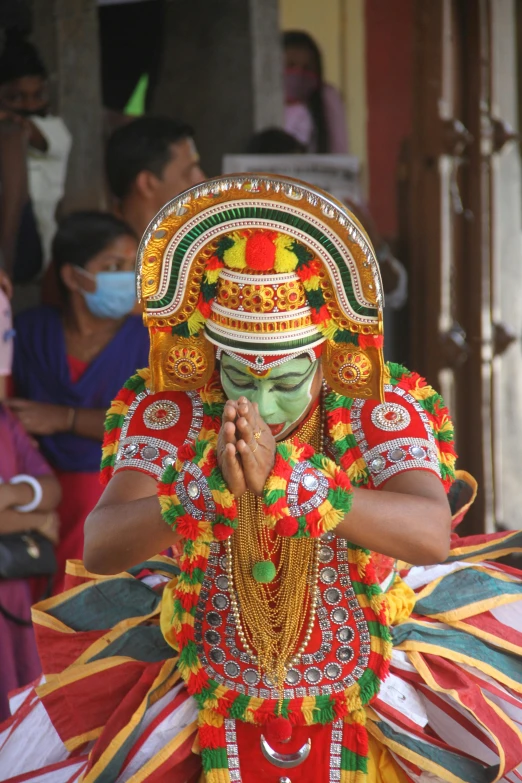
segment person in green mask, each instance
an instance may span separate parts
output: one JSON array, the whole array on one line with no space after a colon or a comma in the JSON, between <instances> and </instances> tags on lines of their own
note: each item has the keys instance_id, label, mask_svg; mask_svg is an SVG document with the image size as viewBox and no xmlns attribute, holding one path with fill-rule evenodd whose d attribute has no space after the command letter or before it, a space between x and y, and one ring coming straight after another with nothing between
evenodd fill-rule
<instances>
[{"instance_id":1,"label":"person in green mask","mask_svg":"<svg viewBox=\"0 0 522 783\"><path fill-rule=\"evenodd\" d=\"M75 763L77 776L216 782L412 783L427 775L442 781L504 779L522 762L522 741L510 715L522 705L517 689L505 686L517 677L514 629L522 627L518 598L522 574L484 561L516 546L516 533L450 543L455 459L452 422L440 396L415 372L383 361L382 288L376 257L367 234L352 213L320 190L283 177L256 174L217 178L190 189L161 208L144 235L137 257L144 323L150 334L149 364L125 382L106 416L101 472L106 489L85 524L84 564L70 564L68 590L61 599L39 605L35 617L68 664L63 672L46 649L45 687L40 690L48 721L39 731L71 748L69 759L50 746L43 766L36 755L17 759L12 773L21 776L48 764Z\"/></svg>"}]
</instances>

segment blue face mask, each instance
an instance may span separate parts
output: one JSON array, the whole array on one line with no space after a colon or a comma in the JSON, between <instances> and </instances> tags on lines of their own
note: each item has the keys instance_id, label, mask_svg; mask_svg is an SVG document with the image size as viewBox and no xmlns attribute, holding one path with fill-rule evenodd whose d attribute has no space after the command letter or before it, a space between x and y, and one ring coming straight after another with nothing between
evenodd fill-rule
<instances>
[{"instance_id":1,"label":"blue face mask","mask_svg":"<svg viewBox=\"0 0 522 783\"><path fill-rule=\"evenodd\" d=\"M81 291L89 310L95 317L119 319L130 313L134 307L136 300L135 275L134 271L102 272L93 274L82 268L77 267L81 272L96 281L96 288L94 292Z\"/></svg>"}]
</instances>

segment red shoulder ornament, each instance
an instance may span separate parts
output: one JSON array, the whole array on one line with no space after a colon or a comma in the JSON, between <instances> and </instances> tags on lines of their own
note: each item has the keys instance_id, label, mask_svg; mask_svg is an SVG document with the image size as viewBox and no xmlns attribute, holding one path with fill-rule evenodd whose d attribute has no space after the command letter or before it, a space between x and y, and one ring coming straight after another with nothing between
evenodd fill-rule
<instances>
[{"instance_id":1,"label":"red shoulder ornament","mask_svg":"<svg viewBox=\"0 0 522 783\"><path fill-rule=\"evenodd\" d=\"M376 488L398 473L414 469L428 470L437 474L441 479L447 492L454 479L455 450L453 426L442 397L418 375L397 364L389 363L387 367L387 376L385 386L385 401L381 403L357 399L353 401L350 413L353 434L362 457L367 466L373 484Z\"/></svg>"},{"instance_id":2,"label":"red shoulder ornament","mask_svg":"<svg viewBox=\"0 0 522 783\"><path fill-rule=\"evenodd\" d=\"M105 485L116 471L124 469L140 470L158 479L167 466L175 464L179 447L196 439L204 424L203 404L199 393L195 391L187 392L164 391L152 394L147 385L150 375L148 368L139 371L128 380L113 402L105 420L105 435L102 448L101 481Z\"/></svg>"}]
</instances>

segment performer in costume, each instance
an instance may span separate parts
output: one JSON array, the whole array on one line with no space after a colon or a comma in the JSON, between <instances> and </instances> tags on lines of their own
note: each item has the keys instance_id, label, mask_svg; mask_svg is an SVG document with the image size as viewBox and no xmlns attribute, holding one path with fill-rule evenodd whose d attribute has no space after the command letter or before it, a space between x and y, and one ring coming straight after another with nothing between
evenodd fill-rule
<instances>
[{"instance_id":1,"label":"performer in costume","mask_svg":"<svg viewBox=\"0 0 522 783\"><path fill-rule=\"evenodd\" d=\"M521 546L518 532L453 541L448 558L452 502L455 525L472 499L473 483L465 474L455 479L452 424L440 396L416 374L382 361L382 296L376 260L364 230L344 207L318 190L280 177L242 175L213 180L169 202L148 229L139 251L139 286L151 339L150 366L127 381L108 414L101 472L108 487L86 526L85 567L69 563L69 590L33 609L46 682L14 695L15 713L0 737L0 766L16 781L197 781L250 781L371 783L516 781L522 778L520 619L521 574L489 561ZM177 560L154 555L170 546L180 549ZM30 735L31 751L19 751Z\"/></svg>"}]
</instances>

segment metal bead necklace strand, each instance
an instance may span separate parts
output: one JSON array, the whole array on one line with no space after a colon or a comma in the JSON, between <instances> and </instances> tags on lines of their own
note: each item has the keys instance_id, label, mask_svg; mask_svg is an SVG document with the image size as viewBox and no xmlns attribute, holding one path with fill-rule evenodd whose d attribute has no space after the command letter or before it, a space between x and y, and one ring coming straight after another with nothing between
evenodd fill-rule
<instances>
[{"instance_id":1,"label":"metal bead necklace strand","mask_svg":"<svg viewBox=\"0 0 522 783\"><path fill-rule=\"evenodd\" d=\"M240 641L253 663L266 673L275 686L282 691L288 668L298 663L310 640L314 627L318 594L319 548L320 542L316 539L290 539L276 535L273 541L263 522L261 499L247 492L239 501L238 529L225 543L227 570L231 607ZM322 453L324 448L324 399L296 435L301 441L308 442ZM278 560L276 574L277 584L260 584L252 578L252 564L268 556ZM301 645L294 651L308 614L308 621Z\"/></svg>"}]
</instances>

